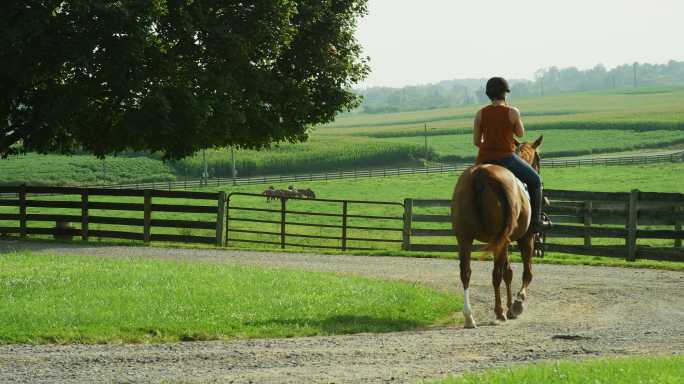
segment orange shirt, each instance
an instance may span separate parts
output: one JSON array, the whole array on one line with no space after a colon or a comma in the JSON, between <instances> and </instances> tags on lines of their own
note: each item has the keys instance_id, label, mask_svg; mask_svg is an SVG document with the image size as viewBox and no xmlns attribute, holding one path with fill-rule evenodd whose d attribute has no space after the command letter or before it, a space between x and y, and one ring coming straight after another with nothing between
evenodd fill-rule
<instances>
[{"instance_id":1,"label":"orange shirt","mask_svg":"<svg viewBox=\"0 0 684 384\"><path fill-rule=\"evenodd\" d=\"M480 125L484 142L480 143L478 155L476 161L477 164L490 161L495 161L509 156L515 152L516 148L514 137L514 124L510 121L509 112L509 107L504 105L492 105L484 107L481 111L481 116Z\"/></svg>"}]
</instances>

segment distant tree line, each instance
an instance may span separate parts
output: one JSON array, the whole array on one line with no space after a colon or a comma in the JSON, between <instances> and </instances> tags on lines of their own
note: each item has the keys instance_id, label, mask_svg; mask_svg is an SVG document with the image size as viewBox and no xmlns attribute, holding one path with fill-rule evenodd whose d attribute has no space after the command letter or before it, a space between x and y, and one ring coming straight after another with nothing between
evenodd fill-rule
<instances>
[{"instance_id":1,"label":"distant tree line","mask_svg":"<svg viewBox=\"0 0 684 384\"><path fill-rule=\"evenodd\" d=\"M356 111L367 113L385 113L442 108L470 104L478 102L477 92L483 83L483 79L461 79L445 81L434 84L414 86L409 86L401 88L375 87L357 91L363 98L362 106Z\"/></svg>"},{"instance_id":2,"label":"distant tree line","mask_svg":"<svg viewBox=\"0 0 684 384\"><path fill-rule=\"evenodd\" d=\"M554 66L536 71L534 80L510 79L513 97L541 96L569 92L616 89L646 86L671 86L684 85L684 61L671 61L665 64L636 63L620 65L609 70L601 64L586 70L581 70L575 67L561 68ZM374 87L356 91L364 97L362 105L355 111L363 113L386 113L451 107L485 102L488 100L484 92L484 84L487 79L457 79L432 84L399 88Z\"/></svg>"}]
</instances>

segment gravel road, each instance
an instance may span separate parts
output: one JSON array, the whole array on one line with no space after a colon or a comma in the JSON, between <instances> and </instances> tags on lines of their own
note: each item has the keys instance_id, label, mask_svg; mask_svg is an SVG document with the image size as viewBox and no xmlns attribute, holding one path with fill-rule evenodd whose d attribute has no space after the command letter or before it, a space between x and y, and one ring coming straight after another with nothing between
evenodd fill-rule
<instances>
[{"instance_id":1,"label":"gravel road","mask_svg":"<svg viewBox=\"0 0 684 384\"><path fill-rule=\"evenodd\" d=\"M471 292L478 329L465 331L458 326L398 333L267 340L242 340L230 342L202 342L150 345L54 345L40 346L14 345L0 346L0 382L25 383L312 383L414 383L461 372L542 360L583 358L598 356L684 353L684 272L574 266L536 265L526 312L518 319L494 327L491 263L474 262ZM262 266L352 274L420 283L441 290L459 293L458 262L452 260L272 253L214 250L95 246L10 242L0 242L0 253L19 249L55 254L124 258L134 256L161 259ZM515 265L514 289L520 284L521 266Z\"/></svg>"}]
</instances>

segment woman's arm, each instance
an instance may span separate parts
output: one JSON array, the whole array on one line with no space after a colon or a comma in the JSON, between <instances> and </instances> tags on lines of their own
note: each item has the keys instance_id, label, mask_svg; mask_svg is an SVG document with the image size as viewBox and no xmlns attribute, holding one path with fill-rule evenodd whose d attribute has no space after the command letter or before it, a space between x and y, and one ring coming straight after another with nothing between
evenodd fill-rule
<instances>
[{"instance_id":1,"label":"woman's arm","mask_svg":"<svg viewBox=\"0 0 684 384\"><path fill-rule=\"evenodd\" d=\"M522 137L525 132L524 125L521 116L520 111L514 107L509 108L509 116L511 120L514 125L514 134L518 137Z\"/></svg>"},{"instance_id":2,"label":"woman's arm","mask_svg":"<svg viewBox=\"0 0 684 384\"><path fill-rule=\"evenodd\" d=\"M481 119L481 110L477 112L474 122L473 135L473 144L477 147L481 146L482 140Z\"/></svg>"}]
</instances>

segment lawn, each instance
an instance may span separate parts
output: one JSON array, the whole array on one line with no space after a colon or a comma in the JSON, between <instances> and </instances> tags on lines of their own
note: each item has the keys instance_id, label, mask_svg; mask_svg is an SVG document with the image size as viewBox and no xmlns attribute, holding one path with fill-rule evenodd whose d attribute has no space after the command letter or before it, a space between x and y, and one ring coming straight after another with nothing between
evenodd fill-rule
<instances>
[{"instance_id":1,"label":"lawn","mask_svg":"<svg viewBox=\"0 0 684 384\"><path fill-rule=\"evenodd\" d=\"M434 384L524 384L533 383L556 384L680 384L684 377L684 356L673 356L671 357L647 357L591 360L580 362L566 362L546 363L523 366L519 366L480 373L472 373L439 381L430 382Z\"/></svg>"},{"instance_id":2,"label":"lawn","mask_svg":"<svg viewBox=\"0 0 684 384\"><path fill-rule=\"evenodd\" d=\"M187 262L151 261L133 257L107 259L86 257L48 256L21 253L0 255L0 344L160 342L203 340L225 340L239 338L286 337L398 331L428 326L447 317L462 308L458 298L415 285L330 274Z\"/></svg>"}]
</instances>

